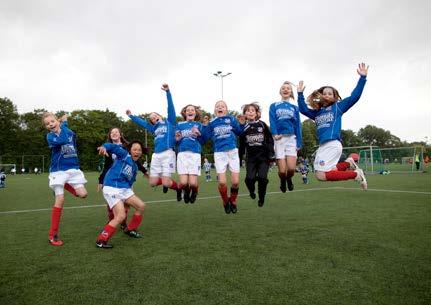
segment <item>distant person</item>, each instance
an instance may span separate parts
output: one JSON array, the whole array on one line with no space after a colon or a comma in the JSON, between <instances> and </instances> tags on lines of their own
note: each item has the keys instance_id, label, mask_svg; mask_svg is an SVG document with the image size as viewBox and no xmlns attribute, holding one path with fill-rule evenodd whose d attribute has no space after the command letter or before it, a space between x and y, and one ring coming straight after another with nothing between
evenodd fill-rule
<instances>
[{"instance_id":1,"label":"distant person","mask_svg":"<svg viewBox=\"0 0 431 305\"><path fill-rule=\"evenodd\" d=\"M302 114L315 121L319 147L316 153L314 164L315 175L318 180L323 181L336 181L354 179L360 183L362 189L367 189L367 182L363 171L358 167L353 158L349 157L343 162L338 162L342 153L341 134L341 121L342 115L350 109L360 98L365 85L368 68L363 62L358 67L357 72L360 76L358 83L350 96L344 99L341 98L338 92L335 88L328 86L324 86L319 89L314 91L306 100L312 109L308 108L304 98L303 92L305 87L303 81L300 81L297 88L298 92L298 101L299 109Z\"/></svg>"},{"instance_id":2,"label":"distant person","mask_svg":"<svg viewBox=\"0 0 431 305\"><path fill-rule=\"evenodd\" d=\"M84 185L87 181L84 176L83 172L79 168L79 163L76 142L76 136L74 132L68 128L67 116L65 115L58 120L54 114L48 112L43 114L43 123L45 127L49 132L46 137L51 153L51 158L49 180L49 185L54 192L55 196L55 200L51 215L51 225L49 231L48 240L51 245L55 246L59 246L63 245L63 241L59 237L59 225L64 203L64 188L76 196L82 198L87 197L87 191Z\"/></svg>"},{"instance_id":3,"label":"distant person","mask_svg":"<svg viewBox=\"0 0 431 305\"><path fill-rule=\"evenodd\" d=\"M416 154L415 159L416 170L418 171L420 168L420 155L418 154Z\"/></svg>"},{"instance_id":4,"label":"distant person","mask_svg":"<svg viewBox=\"0 0 431 305\"><path fill-rule=\"evenodd\" d=\"M292 180L295 172L297 159L297 151L302 147L302 137L301 124L298 107L292 104L294 98L292 84L286 81L280 88L279 93L282 100L271 104L269 111L270 128L274 139L275 149L275 155L278 168L278 173L280 180L280 189L284 194L287 189L291 192L294 188Z\"/></svg>"},{"instance_id":5,"label":"distant person","mask_svg":"<svg viewBox=\"0 0 431 305\"><path fill-rule=\"evenodd\" d=\"M15 175L16 173L16 167L13 167L11 170L11 175Z\"/></svg>"},{"instance_id":6,"label":"distant person","mask_svg":"<svg viewBox=\"0 0 431 305\"><path fill-rule=\"evenodd\" d=\"M302 179L304 184L309 184L308 176L309 170L306 162L305 161L301 164L300 169L300 171Z\"/></svg>"},{"instance_id":7,"label":"distant person","mask_svg":"<svg viewBox=\"0 0 431 305\"><path fill-rule=\"evenodd\" d=\"M177 192L177 199L182 196L182 190L178 188L178 184L172 177L176 167L175 144L175 137L176 115L171 93L168 84L163 84L161 89L166 92L167 102L168 107L167 111L168 115L166 119L156 112L151 112L149 116L149 122L137 116L132 115L131 111L127 109L126 113L133 122L147 130L155 136L154 143L154 152L151 159L150 172L150 178L149 182L151 186L163 185L163 191L166 193L169 187Z\"/></svg>"},{"instance_id":8,"label":"distant person","mask_svg":"<svg viewBox=\"0 0 431 305\"><path fill-rule=\"evenodd\" d=\"M137 196L133 193L132 186L136 179L138 169L137 162L141 157L144 149L142 143L138 141L133 141L128 145L129 151L125 150L122 145L118 145L113 143L106 143L98 148L99 154L106 155L111 154L116 156L113 164L105 176L103 183L103 194L110 208L112 209L114 216L105 226L103 230L98 236L96 243L96 247L100 248L109 249L114 247L107 243L116 230L117 226L121 224L126 219L125 205L131 205L135 210L133 217L124 232L131 237L138 238L143 236L136 231L143 219L144 215L145 203Z\"/></svg>"},{"instance_id":9,"label":"distant person","mask_svg":"<svg viewBox=\"0 0 431 305\"><path fill-rule=\"evenodd\" d=\"M0 170L0 188L5 188L6 186L6 173L5 175L4 171L2 167Z\"/></svg>"},{"instance_id":10,"label":"distant person","mask_svg":"<svg viewBox=\"0 0 431 305\"><path fill-rule=\"evenodd\" d=\"M256 103L251 103L242 106L243 113L246 117L247 121L245 125L243 134L240 137L240 147L239 151L240 155L246 154L246 174L245 183L249 191L250 196L252 199L256 199L255 188L256 181L257 182L258 194L258 206L262 207L264 204L268 182L268 175L269 165L272 160L275 159L274 144L274 140L269 128L266 123L260 120L261 114L260 106Z\"/></svg>"},{"instance_id":11,"label":"distant person","mask_svg":"<svg viewBox=\"0 0 431 305\"><path fill-rule=\"evenodd\" d=\"M212 180L211 175L211 164L206 157L205 159L204 157L204 161L203 166L205 172L206 178L206 182L210 182Z\"/></svg>"},{"instance_id":12,"label":"distant person","mask_svg":"<svg viewBox=\"0 0 431 305\"><path fill-rule=\"evenodd\" d=\"M25 174L25 168L22 168L21 171L22 174Z\"/></svg>"},{"instance_id":13,"label":"distant person","mask_svg":"<svg viewBox=\"0 0 431 305\"><path fill-rule=\"evenodd\" d=\"M36 166L34 169L34 174L37 175L38 173L38 169Z\"/></svg>"}]
</instances>

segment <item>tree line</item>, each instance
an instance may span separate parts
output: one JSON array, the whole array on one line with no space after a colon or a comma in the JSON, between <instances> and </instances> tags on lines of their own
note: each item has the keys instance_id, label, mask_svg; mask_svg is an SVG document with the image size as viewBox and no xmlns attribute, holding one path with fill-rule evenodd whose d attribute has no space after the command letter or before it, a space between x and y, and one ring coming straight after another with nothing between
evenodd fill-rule
<instances>
[{"instance_id":1,"label":"tree line","mask_svg":"<svg viewBox=\"0 0 431 305\"><path fill-rule=\"evenodd\" d=\"M45 172L49 165L49 151L46 141L46 131L42 123L41 116L47 109L36 109L31 112L19 114L16 107L9 98L0 98L0 164L13 163L20 169L24 154L26 157L25 166L32 168L42 166L39 156L45 155ZM69 126L77 135L77 144L81 166L83 170L98 170L102 161L95 148L106 142L109 129L113 127L119 127L128 140L138 139L146 143L149 151L147 156L151 156L153 146L153 136L129 120L125 120L114 112L107 110L75 110L69 113L63 111L55 113L58 117L68 113ZM386 130L372 125L368 125L356 132L349 130L342 130L343 147L347 147L367 145L374 145L382 148L389 147L403 147L415 145L421 145L426 146L424 142L409 143L400 139ZM303 146L298 155L305 158L311 156L318 146L315 124L312 120L307 119L302 123L303 141ZM212 146L209 142L204 145L202 154L208 156L212 155ZM149 113L143 113L141 117L148 118ZM203 110L204 114L210 114L210 112ZM183 118L177 117L178 122ZM233 115L239 114L232 111Z\"/></svg>"}]
</instances>

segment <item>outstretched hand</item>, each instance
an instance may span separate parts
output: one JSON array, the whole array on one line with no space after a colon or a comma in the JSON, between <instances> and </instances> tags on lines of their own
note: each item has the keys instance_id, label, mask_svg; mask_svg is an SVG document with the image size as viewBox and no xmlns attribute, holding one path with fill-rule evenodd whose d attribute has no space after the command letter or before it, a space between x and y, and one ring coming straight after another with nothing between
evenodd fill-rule
<instances>
[{"instance_id":1,"label":"outstretched hand","mask_svg":"<svg viewBox=\"0 0 431 305\"><path fill-rule=\"evenodd\" d=\"M360 63L358 66L357 73L362 76L366 76L367 75L369 66L364 63Z\"/></svg>"},{"instance_id":2,"label":"outstretched hand","mask_svg":"<svg viewBox=\"0 0 431 305\"><path fill-rule=\"evenodd\" d=\"M302 81L303 80L299 81L299 83L297 87L297 92L303 92L305 88L304 82Z\"/></svg>"},{"instance_id":3,"label":"outstretched hand","mask_svg":"<svg viewBox=\"0 0 431 305\"><path fill-rule=\"evenodd\" d=\"M97 148L97 149L99 153L99 155L102 155L109 156L107 152L105 147L101 146Z\"/></svg>"},{"instance_id":4,"label":"outstretched hand","mask_svg":"<svg viewBox=\"0 0 431 305\"><path fill-rule=\"evenodd\" d=\"M131 111L130 110L126 110L126 113L129 117L131 115Z\"/></svg>"},{"instance_id":5,"label":"outstretched hand","mask_svg":"<svg viewBox=\"0 0 431 305\"><path fill-rule=\"evenodd\" d=\"M168 84L164 83L164 85L163 83L161 89L165 91L169 91L169 87Z\"/></svg>"},{"instance_id":6,"label":"outstretched hand","mask_svg":"<svg viewBox=\"0 0 431 305\"><path fill-rule=\"evenodd\" d=\"M238 122L242 125L244 125L246 122L246 116L244 115L238 115L237 118Z\"/></svg>"}]
</instances>

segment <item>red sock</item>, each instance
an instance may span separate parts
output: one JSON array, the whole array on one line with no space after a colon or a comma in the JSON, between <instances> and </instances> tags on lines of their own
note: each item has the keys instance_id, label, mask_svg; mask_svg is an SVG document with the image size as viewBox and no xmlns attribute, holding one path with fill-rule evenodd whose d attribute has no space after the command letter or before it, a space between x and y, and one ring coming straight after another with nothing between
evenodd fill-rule
<instances>
[{"instance_id":1,"label":"red sock","mask_svg":"<svg viewBox=\"0 0 431 305\"><path fill-rule=\"evenodd\" d=\"M177 181L172 180L172 183L170 187L168 188L175 190L179 189L178 188L178 186L176 182Z\"/></svg>"},{"instance_id":2,"label":"red sock","mask_svg":"<svg viewBox=\"0 0 431 305\"><path fill-rule=\"evenodd\" d=\"M70 184L66 183L64 185L64 189L71 193L73 196L77 197L77 195L76 191Z\"/></svg>"},{"instance_id":3,"label":"red sock","mask_svg":"<svg viewBox=\"0 0 431 305\"><path fill-rule=\"evenodd\" d=\"M232 187L231 186L231 191L230 200L232 204L236 205L236 204L238 193L239 188L237 186L236 188Z\"/></svg>"},{"instance_id":4,"label":"red sock","mask_svg":"<svg viewBox=\"0 0 431 305\"><path fill-rule=\"evenodd\" d=\"M62 208L59 208L54 206L52 209L51 218L51 226L49 232L49 237L51 237L58 233L59 225L62 212Z\"/></svg>"},{"instance_id":5,"label":"red sock","mask_svg":"<svg viewBox=\"0 0 431 305\"><path fill-rule=\"evenodd\" d=\"M223 204L226 205L228 203L229 199L227 193L227 186L225 185L219 185L218 188L220 194L223 201Z\"/></svg>"},{"instance_id":6,"label":"red sock","mask_svg":"<svg viewBox=\"0 0 431 305\"><path fill-rule=\"evenodd\" d=\"M177 184L177 188L181 190L185 188L185 186L183 184L179 183Z\"/></svg>"},{"instance_id":7,"label":"red sock","mask_svg":"<svg viewBox=\"0 0 431 305\"><path fill-rule=\"evenodd\" d=\"M162 180L160 177L156 184L156 186L161 185L162 185Z\"/></svg>"},{"instance_id":8,"label":"red sock","mask_svg":"<svg viewBox=\"0 0 431 305\"><path fill-rule=\"evenodd\" d=\"M113 218L114 220L114 215L113 210L108 206L110 205L107 205L108 217L108 222L112 220Z\"/></svg>"},{"instance_id":9,"label":"red sock","mask_svg":"<svg viewBox=\"0 0 431 305\"><path fill-rule=\"evenodd\" d=\"M340 171L346 171L350 166L351 165L347 162L339 162L336 166L339 172Z\"/></svg>"},{"instance_id":10,"label":"red sock","mask_svg":"<svg viewBox=\"0 0 431 305\"><path fill-rule=\"evenodd\" d=\"M108 241L115 232L116 230L116 228L111 226L108 224L106 225L105 225L104 229L98 236L97 240Z\"/></svg>"},{"instance_id":11,"label":"red sock","mask_svg":"<svg viewBox=\"0 0 431 305\"><path fill-rule=\"evenodd\" d=\"M129 224L127 229L130 231L135 230L138 228L142 221L143 217L143 215L140 215L134 214Z\"/></svg>"},{"instance_id":12,"label":"red sock","mask_svg":"<svg viewBox=\"0 0 431 305\"><path fill-rule=\"evenodd\" d=\"M353 171L343 171L334 170L326 172L325 173L326 179L329 181L336 181L354 179L357 175L357 173Z\"/></svg>"}]
</instances>

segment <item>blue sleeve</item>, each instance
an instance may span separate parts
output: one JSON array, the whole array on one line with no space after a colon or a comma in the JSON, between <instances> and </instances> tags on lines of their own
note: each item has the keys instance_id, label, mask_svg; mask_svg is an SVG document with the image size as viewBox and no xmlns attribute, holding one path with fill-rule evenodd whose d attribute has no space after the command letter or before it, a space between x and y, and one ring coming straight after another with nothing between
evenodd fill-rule
<instances>
[{"instance_id":1,"label":"blue sleeve","mask_svg":"<svg viewBox=\"0 0 431 305\"><path fill-rule=\"evenodd\" d=\"M197 137L198 142L202 145L204 145L207 140L204 135L204 126L201 124L200 123L198 130L199 128L199 131L201 135Z\"/></svg>"},{"instance_id":2,"label":"blue sleeve","mask_svg":"<svg viewBox=\"0 0 431 305\"><path fill-rule=\"evenodd\" d=\"M120 159L124 159L128 154L128 152L120 145L115 144L111 143L106 143L102 145L104 146L107 151L107 152L111 154L113 153Z\"/></svg>"},{"instance_id":3,"label":"blue sleeve","mask_svg":"<svg viewBox=\"0 0 431 305\"><path fill-rule=\"evenodd\" d=\"M149 123L145 120L137 116L131 115L129 115L129 118L136 124L146 129L152 133L154 133L154 126Z\"/></svg>"},{"instance_id":4,"label":"blue sleeve","mask_svg":"<svg viewBox=\"0 0 431 305\"><path fill-rule=\"evenodd\" d=\"M232 116L231 119L232 123L233 131L237 136L240 136L243 132L245 125L240 124L236 118Z\"/></svg>"},{"instance_id":5,"label":"blue sleeve","mask_svg":"<svg viewBox=\"0 0 431 305\"><path fill-rule=\"evenodd\" d=\"M302 128L300 118L299 111L300 110L296 109L295 110L296 121L297 123L295 127L295 132L297 145L296 145L299 150L302 146Z\"/></svg>"},{"instance_id":6,"label":"blue sleeve","mask_svg":"<svg viewBox=\"0 0 431 305\"><path fill-rule=\"evenodd\" d=\"M211 129L210 124L206 125L202 125L202 129L201 134L199 141L202 145L208 141L211 137Z\"/></svg>"},{"instance_id":7,"label":"blue sleeve","mask_svg":"<svg viewBox=\"0 0 431 305\"><path fill-rule=\"evenodd\" d=\"M51 133L51 132L47 134L47 140L49 147L52 147L61 146L65 144L69 143L69 139L67 133L68 128L67 127L67 123L66 125L64 121L60 126L60 134L58 135L54 134L56 133Z\"/></svg>"},{"instance_id":8,"label":"blue sleeve","mask_svg":"<svg viewBox=\"0 0 431 305\"><path fill-rule=\"evenodd\" d=\"M170 91L166 91L167 101L168 106L167 111L168 115L167 119L171 124L176 125L176 116L175 109Z\"/></svg>"},{"instance_id":9,"label":"blue sleeve","mask_svg":"<svg viewBox=\"0 0 431 305\"><path fill-rule=\"evenodd\" d=\"M305 102L303 92L298 92L298 102L299 112L304 115L313 120L314 120L318 111L316 110L309 109Z\"/></svg>"},{"instance_id":10,"label":"blue sleeve","mask_svg":"<svg viewBox=\"0 0 431 305\"><path fill-rule=\"evenodd\" d=\"M366 81L366 76L361 76L356 86L352 92L350 97L348 97L344 99L337 103L338 108L344 113L352 107L360 98L364 88Z\"/></svg>"},{"instance_id":11,"label":"blue sleeve","mask_svg":"<svg viewBox=\"0 0 431 305\"><path fill-rule=\"evenodd\" d=\"M272 135L278 135L277 124L277 122L275 110L275 104L271 104L269 112L270 128Z\"/></svg>"}]
</instances>

